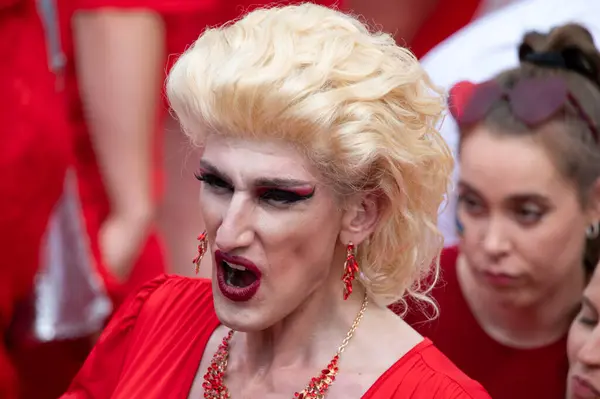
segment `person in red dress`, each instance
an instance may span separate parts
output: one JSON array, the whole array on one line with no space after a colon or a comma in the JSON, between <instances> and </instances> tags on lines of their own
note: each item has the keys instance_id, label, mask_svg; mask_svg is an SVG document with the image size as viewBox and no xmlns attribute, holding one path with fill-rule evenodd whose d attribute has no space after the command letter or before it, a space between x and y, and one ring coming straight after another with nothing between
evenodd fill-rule
<instances>
[{"instance_id":1,"label":"person in red dress","mask_svg":"<svg viewBox=\"0 0 600 399\"><path fill-rule=\"evenodd\" d=\"M51 58L48 53L43 25L34 0L0 0L0 99L0 248L2 256L0 263L0 398L13 399L18 397L18 375L14 366L14 346L16 337L11 327L19 303L27 302L33 293L35 276L38 272L44 238L52 212L62 193L67 169L73 155L71 130L66 122L63 94L60 90L60 80L51 67Z\"/></svg>"},{"instance_id":2,"label":"person in red dress","mask_svg":"<svg viewBox=\"0 0 600 399\"><path fill-rule=\"evenodd\" d=\"M158 142L161 85L164 80L165 51L164 25L161 15L193 11L210 11L213 1L157 0L122 1L100 0L60 0L55 2L59 25L56 32L50 24L45 35L40 34L35 45L22 45L6 53L27 54L27 47L35 50L26 60L43 64L39 69L48 69L46 60L36 50L45 49L47 36L54 35L60 38L60 52L65 63L59 81L50 80L47 85L53 90L58 87L66 91L66 97L49 96L44 92L34 95L27 112L12 112L24 127L43 110L48 119L45 123L47 131L36 147L41 161L46 157L48 164L38 165L31 161L16 169L36 173L41 179L55 169L48 156L52 149L64 141L59 134L50 134L59 119L65 132L76 132L70 140L75 142L70 161L77 169L82 206L91 248L99 271L110 294L115 310L120 305L124 297L148 281L165 272L165 264L158 234L152 224L152 214L160 193L160 170L153 158ZM12 343L12 358L20 381L19 398L54 399L63 394L93 347L94 334L86 330L86 335L41 342ZM14 174L21 197L49 186L53 179L47 178L45 184L24 185L27 175ZM22 205L32 219L44 210L52 191L25 202L38 201L38 205ZM34 255L35 240L22 238L19 246L6 242L12 248L22 248ZM22 271L29 267L29 257L18 260L7 251L11 263L24 265ZM34 68L20 65L17 73L24 74ZM36 83L49 75L37 71ZM45 217L38 217L34 223L44 225ZM14 46L14 40L8 39L8 46ZM67 101L69 112L63 107ZM21 131L10 127L8 131Z\"/></svg>"},{"instance_id":3,"label":"person in red dress","mask_svg":"<svg viewBox=\"0 0 600 399\"><path fill-rule=\"evenodd\" d=\"M600 123L600 57L588 32L582 26L568 25L553 29L549 34L533 33L526 35L519 49L520 66L481 84L462 82L451 91L451 110L461 130L458 220L462 228L461 245L445 249L441 258L443 282L434 289L433 296L439 305L440 312L438 320L428 321L410 310L405 320L433 342L466 373L479 381L495 399L564 398L568 363L566 353L567 330L579 308L585 281L599 257L584 259L585 247L594 245L598 241L600 214L600 151L598 127Z\"/></svg>"},{"instance_id":4,"label":"person in red dress","mask_svg":"<svg viewBox=\"0 0 600 399\"><path fill-rule=\"evenodd\" d=\"M568 337L567 349L570 365L566 399L583 399L600 397L600 270L597 268L584 292L581 309L571 326Z\"/></svg>"},{"instance_id":5,"label":"person in red dress","mask_svg":"<svg viewBox=\"0 0 600 399\"><path fill-rule=\"evenodd\" d=\"M63 398L214 398L239 397L489 399L488 393L385 306L405 296L420 296L413 285L423 273L428 273L443 244L434 222L451 174L452 157L434 126L444 110L442 96L435 92L415 57L386 34L371 34L359 21L338 11L309 3L296 6L273 7L253 11L237 22L206 31L179 59L169 74L167 89L170 102L184 128L194 142L203 147L197 178L202 182L201 206L207 232L201 234L197 262L210 245L213 257L213 280L168 276L154 280L122 306Z\"/></svg>"}]
</instances>

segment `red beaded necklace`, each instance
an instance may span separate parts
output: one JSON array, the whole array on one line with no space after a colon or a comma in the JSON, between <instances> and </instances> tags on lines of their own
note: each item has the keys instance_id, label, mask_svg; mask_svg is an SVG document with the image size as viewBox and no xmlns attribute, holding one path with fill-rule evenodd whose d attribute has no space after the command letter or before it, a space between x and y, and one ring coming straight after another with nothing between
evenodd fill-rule
<instances>
[{"instance_id":1,"label":"red beaded necklace","mask_svg":"<svg viewBox=\"0 0 600 399\"><path fill-rule=\"evenodd\" d=\"M365 295L361 308L351 327L342 343L339 347L335 355L325 369L323 369L318 377L314 377L302 391L294 393L294 399L323 399L328 389L333 383L338 372L338 363L341 355L348 344L363 317L368 304L368 297ZM204 376L204 381L203 386L205 399L231 399L229 391L225 385L224 380L228 362L230 342L234 333L231 329L223 339L212 359L207 371Z\"/></svg>"}]
</instances>

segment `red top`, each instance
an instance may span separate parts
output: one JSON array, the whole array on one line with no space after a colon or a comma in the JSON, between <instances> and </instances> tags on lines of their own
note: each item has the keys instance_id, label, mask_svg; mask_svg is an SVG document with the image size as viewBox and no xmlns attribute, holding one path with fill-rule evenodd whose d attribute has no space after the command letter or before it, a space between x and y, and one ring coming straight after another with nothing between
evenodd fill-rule
<instances>
[{"instance_id":1,"label":"red top","mask_svg":"<svg viewBox=\"0 0 600 399\"><path fill-rule=\"evenodd\" d=\"M483 0L462 0L459 8L454 0L439 0L430 16L424 21L411 42L409 47L414 54L419 58L421 58L437 45L470 23L473 19Z\"/></svg>"},{"instance_id":2,"label":"red top","mask_svg":"<svg viewBox=\"0 0 600 399\"><path fill-rule=\"evenodd\" d=\"M149 283L123 305L106 330L80 372L62 399L102 399L106 398L149 399L186 399L189 393L208 340L219 324L214 308L210 281L176 276L162 276ZM460 371L426 339L404 356L384 374L378 380L362 398L366 399L489 399L483 388Z\"/></svg>"},{"instance_id":3,"label":"red top","mask_svg":"<svg viewBox=\"0 0 600 399\"><path fill-rule=\"evenodd\" d=\"M459 249L453 247L443 250L441 264L444 282L433 291L433 296L439 304L441 316L434 321L428 322L415 313L410 314L404 319L421 333L432 340L438 348L469 376L481 382L494 399L530 399L534 398L561 399L565 397L568 362L566 355L566 337L551 345L535 349L516 349L500 344L487 335L475 319L460 289L456 272L456 263Z\"/></svg>"},{"instance_id":4,"label":"red top","mask_svg":"<svg viewBox=\"0 0 600 399\"><path fill-rule=\"evenodd\" d=\"M1 250L0 271L0 399L15 399L17 382L14 369L10 363L6 345L10 340L7 334L17 303L30 297L37 271L42 240L51 214L62 192L66 168L72 160L71 131L64 119L64 98L56 90L55 75L49 70L42 22L37 15L35 0L0 0L0 218L0 246Z\"/></svg>"}]
</instances>

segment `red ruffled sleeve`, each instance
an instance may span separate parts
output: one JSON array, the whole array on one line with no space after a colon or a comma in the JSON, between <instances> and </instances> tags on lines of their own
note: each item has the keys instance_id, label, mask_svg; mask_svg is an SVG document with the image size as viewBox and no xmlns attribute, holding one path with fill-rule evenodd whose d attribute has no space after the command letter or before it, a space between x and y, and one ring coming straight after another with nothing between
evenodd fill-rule
<instances>
[{"instance_id":1,"label":"red ruffled sleeve","mask_svg":"<svg viewBox=\"0 0 600 399\"><path fill-rule=\"evenodd\" d=\"M63 395L60 399L77 399L110 398L117 385L126 356L130 347L131 333L137 321L138 316L147 300L151 295L169 279L167 275L162 275L143 286L136 294L128 299L120 308L104 331L90 355L72 383L67 393Z\"/></svg>"}]
</instances>

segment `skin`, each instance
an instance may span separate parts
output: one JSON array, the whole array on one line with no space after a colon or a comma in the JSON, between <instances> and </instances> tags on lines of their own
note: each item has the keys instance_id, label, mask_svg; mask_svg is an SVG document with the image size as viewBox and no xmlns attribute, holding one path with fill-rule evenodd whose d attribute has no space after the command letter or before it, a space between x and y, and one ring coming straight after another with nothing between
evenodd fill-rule
<instances>
[{"instance_id":1,"label":"skin","mask_svg":"<svg viewBox=\"0 0 600 399\"><path fill-rule=\"evenodd\" d=\"M578 399L582 396L577 396L573 386L578 384L575 380L582 380L593 387L596 391L600 392L600 325L599 321L600 313L600 272L597 267L593 276L583 295L583 303L580 312L572 324L569 334L568 343L568 353L570 364L567 393L567 399Z\"/></svg>"},{"instance_id":2,"label":"skin","mask_svg":"<svg viewBox=\"0 0 600 399\"><path fill-rule=\"evenodd\" d=\"M99 238L102 255L111 270L118 279L126 280L129 275L154 219L155 205L152 194L153 137L156 131L157 108L164 71L164 29L162 19L155 13L142 10L123 11L111 9L102 9L78 13L73 22L78 78L88 126L110 202L111 212L102 227Z\"/></svg>"},{"instance_id":3,"label":"skin","mask_svg":"<svg viewBox=\"0 0 600 399\"><path fill-rule=\"evenodd\" d=\"M246 302L232 302L223 296L213 278L216 311L224 326L217 328L207 346L189 397L201 397L203 376L221 340L230 328L237 331L232 338L226 383L232 397L288 398L301 389L329 362L349 330L361 306L365 290L358 284L354 283L354 292L347 301L343 301L341 280L347 242L361 243L375 228L380 212L374 197L367 195L352 198L342 207L337 196L325 185L317 172L293 146L279 142L251 142L217 136L209 136L202 156L199 177L203 180L201 197L202 209L211 249L245 257L258 266L262 273L261 286L255 297ZM343 355L340 373L329 393L330 398L355 397L369 388L379 376L423 338L390 311L371 302L362 321ZM265 180L281 179L277 187L266 187ZM298 200L297 193L305 194L315 192L308 198ZM217 266L213 265L214 278Z\"/></svg>"},{"instance_id":4,"label":"skin","mask_svg":"<svg viewBox=\"0 0 600 399\"><path fill-rule=\"evenodd\" d=\"M582 208L576 187L561 174L541 144L530 137L498 136L484 126L475 128L463 141L460 154L461 174L459 185L459 217L464 228L458 265L458 274L462 290L475 316L484 330L497 341L512 347L533 348L550 344L564 336L579 305L585 279L581 258L585 246L585 228L599 217L596 207ZM560 129L559 124L547 128Z\"/></svg>"}]
</instances>

